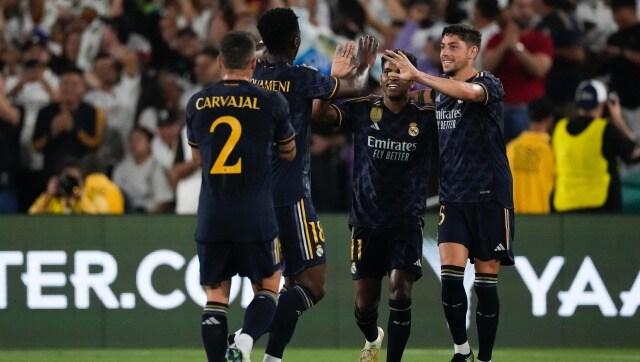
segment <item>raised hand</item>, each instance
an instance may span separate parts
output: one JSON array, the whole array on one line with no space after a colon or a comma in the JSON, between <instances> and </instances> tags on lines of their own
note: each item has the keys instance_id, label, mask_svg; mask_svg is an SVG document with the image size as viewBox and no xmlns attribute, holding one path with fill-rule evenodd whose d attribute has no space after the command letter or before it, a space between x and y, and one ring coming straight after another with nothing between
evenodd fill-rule
<instances>
[{"instance_id":1,"label":"raised hand","mask_svg":"<svg viewBox=\"0 0 640 362\"><path fill-rule=\"evenodd\" d=\"M344 44L339 44L336 48L333 59L331 69L331 76L338 78L343 78L347 77L351 75L358 65L353 55L355 48L355 44L353 41L349 41Z\"/></svg>"},{"instance_id":2,"label":"raised hand","mask_svg":"<svg viewBox=\"0 0 640 362\"><path fill-rule=\"evenodd\" d=\"M388 73L388 76L392 77L396 77L401 80L405 80L412 81L417 77L418 71L409 60L404 53L400 52L396 52L392 50L385 50L383 57L385 59L390 63L388 65L391 69L400 71L398 73L393 71Z\"/></svg>"},{"instance_id":3,"label":"raised hand","mask_svg":"<svg viewBox=\"0 0 640 362\"><path fill-rule=\"evenodd\" d=\"M356 56L356 61L358 65L358 71L362 71L368 67L372 67L375 62L377 51L379 44L377 40L373 36L367 35L359 39L358 52Z\"/></svg>"}]
</instances>

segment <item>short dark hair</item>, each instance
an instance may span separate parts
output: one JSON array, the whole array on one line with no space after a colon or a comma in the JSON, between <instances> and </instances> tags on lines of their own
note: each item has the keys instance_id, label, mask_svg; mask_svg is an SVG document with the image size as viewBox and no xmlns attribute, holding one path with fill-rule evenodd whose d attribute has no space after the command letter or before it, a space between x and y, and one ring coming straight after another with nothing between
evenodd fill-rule
<instances>
[{"instance_id":1,"label":"short dark hair","mask_svg":"<svg viewBox=\"0 0 640 362\"><path fill-rule=\"evenodd\" d=\"M476 0L475 5L476 9L485 17L488 19L496 19L500 14L500 8L497 0Z\"/></svg>"},{"instance_id":2,"label":"short dark hair","mask_svg":"<svg viewBox=\"0 0 640 362\"><path fill-rule=\"evenodd\" d=\"M443 29L442 34L443 39L447 35L458 35L462 41L469 45L473 45L479 48L481 43L481 33L476 29L469 25L460 23L447 26Z\"/></svg>"},{"instance_id":3,"label":"short dark hair","mask_svg":"<svg viewBox=\"0 0 640 362\"><path fill-rule=\"evenodd\" d=\"M256 43L250 33L242 31L233 31L226 34L223 38L221 44L221 54L220 54L223 66L228 69L242 69L246 68L255 56Z\"/></svg>"},{"instance_id":4,"label":"short dark hair","mask_svg":"<svg viewBox=\"0 0 640 362\"><path fill-rule=\"evenodd\" d=\"M610 5L611 9L615 10L615 9L628 7L631 8L637 8L637 5L636 0L610 0Z\"/></svg>"},{"instance_id":5,"label":"short dark hair","mask_svg":"<svg viewBox=\"0 0 640 362\"><path fill-rule=\"evenodd\" d=\"M299 28L298 19L294 12L289 8L274 8L264 13L260 18L258 22L257 27L264 43L270 53L279 53L285 51L291 46L299 32Z\"/></svg>"},{"instance_id":6,"label":"short dark hair","mask_svg":"<svg viewBox=\"0 0 640 362\"><path fill-rule=\"evenodd\" d=\"M82 157L79 164L82 173L85 177L91 174L97 173L101 173L106 174L107 172L107 166L103 160L94 152L91 152Z\"/></svg>"},{"instance_id":7,"label":"short dark hair","mask_svg":"<svg viewBox=\"0 0 640 362\"><path fill-rule=\"evenodd\" d=\"M82 78L84 77L84 73L83 70L78 67L74 65L70 65L65 67L61 70L60 77L67 74L75 74L81 77Z\"/></svg>"},{"instance_id":8,"label":"short dark hair","mask_svg":"<svg viewBox=\"0 0 640 362\"><path fill-rule=\"evenodd\" d=\"M207 46L203 48L196 54L199 55L204 55L208 56L213 59L217 58L219 56L220 52L217 48L211 46Z\"/></svg>"},{"instance_id":9,"label":"short dark hair","mask_svg":"<svg viewBox=\"0 0 640 362\"><path fill-rule=\"evenodd\" d=\"M417 59L415 55L411 53L401 49L394 49L392 52L405 54L410 62L414 67L417 67ZM383 56L381 59L381 67L384 72L384 70L385 64L389 61L384 58Z\"/></svg>"},{"instance_id":10,"label":"short dark hair","mask_svg":"<svg viewBox=\"0 0 640 362\"><path fill-rule=\"evenodd\" d=\"M546 118L554 115L554 105L552 101L546 96L542 96L533 100L529 102L527 107L529 116L531 122L538 122L542 121Z\"/></svg>"}]
</instances>

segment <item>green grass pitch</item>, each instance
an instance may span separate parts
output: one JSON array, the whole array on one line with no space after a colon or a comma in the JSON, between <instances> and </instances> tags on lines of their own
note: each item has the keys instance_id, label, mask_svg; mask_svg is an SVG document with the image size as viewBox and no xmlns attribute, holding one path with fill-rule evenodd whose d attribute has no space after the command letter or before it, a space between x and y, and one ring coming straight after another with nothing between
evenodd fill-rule
<instances>
[{"instance_id":1,"label":"green grass pitch","mask_svg":"<svg viewBox=\"0 0 640 362\"><path fill-rule=\"evenodd\" d=\"M82 362L90 361L105 362L125 362L129 361L144 362L154 362L205 361L204 351L196 349L155 349L149 350L127 349L77 350L62 349L58 350L0 350L0 361L25 362L45 362L49 361ZM640 349L499 349L493 353L493 361L547 361L551 362L618 361L640 361ZM287 350L285 354L285 362L307 362L316 361L339 362L350 362L358 360L359 351L355 349L299 349L293 348ZM451 356L452 351L441 349L408 349L404 355L403 361L412 362L448 361ZM257 362L262 361L262 351L255 351L252 356L252 361ZM384 361L384 349L379 360Z\"/></svg>"}]
</instances>

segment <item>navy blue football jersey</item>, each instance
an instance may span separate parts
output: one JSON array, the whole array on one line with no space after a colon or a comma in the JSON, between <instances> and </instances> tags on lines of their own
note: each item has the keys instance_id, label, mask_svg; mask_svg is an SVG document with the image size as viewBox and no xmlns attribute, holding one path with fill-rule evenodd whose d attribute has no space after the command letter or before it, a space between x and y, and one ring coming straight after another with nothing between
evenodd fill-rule
<instances>
[{"instance_id":1,"label":"navy blue football jersey","mask_svg":"<svg viewBox=\"0 0 640 362\"><path fill-rule=\"evenodd\" d=\"M274 201L276 207L281 206L291 205L297 202L303 197L311 198L310 185L310 156L309 152L312 103L313 99L319 99L330 100L340 85L337 78L325 76L314 68L303 66L293 66L284 62L272 64L265 61L260 61L255 69L253 77L254 84L264 88L282 93L288 101L293 126L296 132L296 141L297 153L295 159L291 162L287 162L280 159L274 159Z\"/></svg>"},{"instance_id":2,"label":"navy blue football jersey","mask_svg":"<svg viewBox=\"0 0 640 362\"><path fill-rule=\"evenodd\" d=\"M233 80L219 82L195 94L187 103L187 134L190 145L199 149L202 162L202 186L199 198L197 225L195 240L202 243L225 241L250 242L272 240L278 234L272 192L272 170L271 166L274 142L285 142L294 138L294 130L289 121L289 108L283 96L257 87L250 82Z\"/></svg>"},{"instance_id":3,"label":"navy blue football jersey","mask_svg":"<svg viewBox=\"0 0 640 362\"><path fill-rule=\"evenodd\" d=\"M503 134L503 102L504 92L501 81L488 72L480 72L467 81L481 85L486 93L485 102L467 102L450 97L436 91L432 91L432 98L435 102L438 128L440 156L439 193L440 201L455 202L477 202L495 200L507 208L513 208L512 178L507 158Z\"/></svg>"},{"instance_id":4,"label":"navy blue football jersey","mask_svg":"<svg viewBox=\"0 0 640 362\"><path fill-rule=\"evenodd\" d=\"M434 109L432 106L418 106L412 101L397 115L385 108L382 97L364 97L350 100L344 103L332 105L337 111L341 123L353 132L354 156L352 207L349 225L371 228L387 228L420 223L425 212L429 169L431 156L437 157L437 133Z\"/></svg>"}]
</instances>

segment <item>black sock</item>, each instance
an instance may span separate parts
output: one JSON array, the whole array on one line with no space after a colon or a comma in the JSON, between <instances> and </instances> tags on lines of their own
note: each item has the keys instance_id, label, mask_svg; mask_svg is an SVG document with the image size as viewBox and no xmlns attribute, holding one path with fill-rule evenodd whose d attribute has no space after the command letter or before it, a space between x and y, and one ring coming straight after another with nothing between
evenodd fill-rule
<instances>
[{"instance_id":1,"label":"black sock","mask_svg":"<svg viewBox=\"0 0 640 362\"><path fill-rule=\"evenodd\" d=\"M267 330L272 322L275 313L277 302L277 298L275 293L265 289L260 289L254 296L253 300L246 309L243 323L242 332L247 334L253 338L254 342L258 340Z\"/></svg>"},{"instance_id":2,"label":"black sock","mask_svg":"<svg viewBox=\"0 0 640 362\"><path fill-rule=\"evenodd\" d=\"M227 347L227 335L228 331L227 320L227 315L228 305L216 302L208 301L203 311L201 326L201 334L208 361L211 362L221 362L225 361L225 355Z\"/></svg>"},{"instance_id":3,"label":"black sock","mask_svg":"<svg viewBox=\"0 0 640 362\"><path fill-rule=\"evenodd\" d=\"M465 268L451 265L442 265L441 268L442 293L441 297L444 311L454 343L459 345L467 342L466 323L466 315L468 306L466 293L463 284Z\"/></svg>"},{"instance_id":4,"label":"black sock","mask_svg":"<svg viewBox=\"0 0 640 362\"><path fill-rule=\"evenodd\" d=\"M278 305L274 320L271 326L269 339L265 353L277 358L282 358L286 345L290 342L296 327L299 316L305 311L311 308L316 302L311 292L304 286L298 284L289 290L281 293L278 301Z\"/></svg>"},{"instance_id":5,"label":"black sock","mask_svg":"<svg viewBox=\"0 0 640 362\"><path fill-rule=\"evenodd\" d=\"M498 274L476 273L474 287L478 300L476 315L476 321L479 343L479 351L477 358L483 361L489 361L492 357L492 352L495 341L499 319L499 299L497 289L497 284Z\"/></svg>"},{"instance_id":6,"label":"black sock","mask_svg":"<svg viewBox=\"0 0 640 362\"><path fill-rule=\"evenodd\" d=\"M403 353L409 337L411 328L411 299L406 299L402 300L389 300L390 311L387 329L388 333L387 352L387 362L401 361Z\"/></svg>"},{"instance_id":7,"label":"black sock","mask_svg":"<svg viewBox=\"0 0 640 362\"><path fill-rule=\"evenodd\" d=\"M371 342L375 341L378 337L377 321L378 317L378 311L374 310L369 312L364 312L360 311L356 308L354 308L354 314L356 323L362 332L365 337L367 341Z\"/></svg>"}]
</instances>

